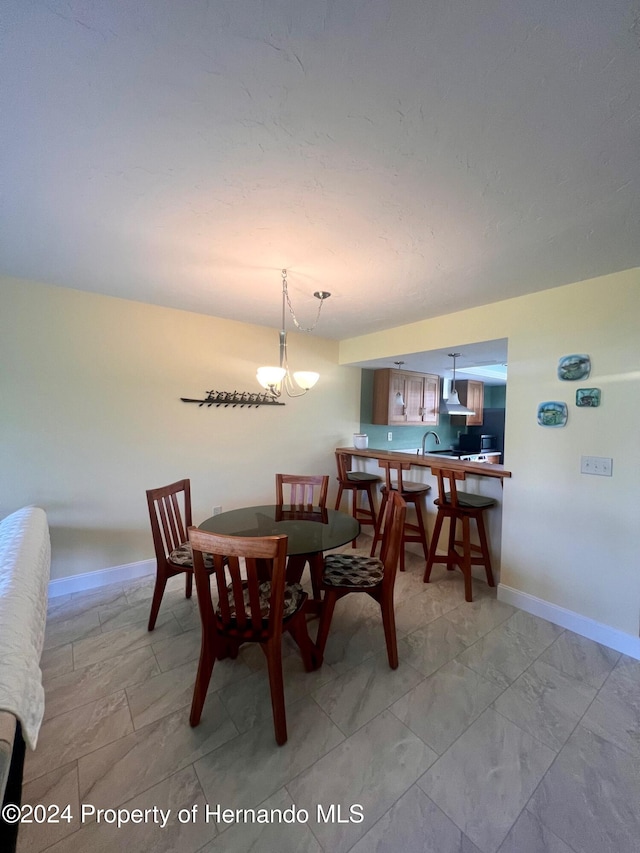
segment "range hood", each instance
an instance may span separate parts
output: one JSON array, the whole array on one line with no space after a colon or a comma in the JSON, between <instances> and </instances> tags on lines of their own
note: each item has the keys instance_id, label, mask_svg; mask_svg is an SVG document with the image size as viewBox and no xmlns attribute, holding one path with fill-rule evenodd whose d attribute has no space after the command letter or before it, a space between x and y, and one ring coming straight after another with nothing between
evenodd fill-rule
<instances>
[{"instance_id":1,"label":"range hood","mask_svg":"<svg viewBox=\"0 0 640 853\"><path fill-rule=\"evenodd\" d=\"M453 360L453 377L451 381L443 376L443 387L441 397L441 403L440 412L452 415L474 415L474 411L468 408L460 403L457 390L455 384L456 360L460 355L460 353L450 353L448 354Z\"/></svg>"},{"instance_id":2,"label":"range hood","mask_svg":"<svg viewBox=\"0 0 640 853\"><path fill-rule=\"evenodd\" d=\"M452 396L451 390L452 380L443 376L440 399L439 410L439 414L450 415L465 415L474 414L473 410L471 410L460 404L456 391Z\"/></svg>"}]
</instances>

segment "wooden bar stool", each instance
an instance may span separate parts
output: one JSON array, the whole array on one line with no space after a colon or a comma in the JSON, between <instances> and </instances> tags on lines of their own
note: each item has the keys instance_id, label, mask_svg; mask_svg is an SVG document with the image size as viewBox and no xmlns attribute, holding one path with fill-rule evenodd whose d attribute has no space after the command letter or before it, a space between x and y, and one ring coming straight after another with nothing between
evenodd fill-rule
<instances>
[{"instance_id":1,"label":"wooden bar stool","mask_svg":"<svg viewBox=\"0 0 640 853\"><path fill-rule=\"evenodd\" d=\"M386 505L390 495L394 491L398 491L403 499L407 504L411 503L415 506L416 518L417 523L405 521L400 558L400 570L405 572L405 555L404 550L406 542L417 542L422 545L424 556L428 559L429 549L427 531L422 511L423 499L431 489L429 485L422 483L403 479L402 471L408 471L411 467L411 461L382 460L378 459L378 465L385 471L385 485L381 488L382 500L374 535L371 553L374 557L378 542L382 540L383 533L382 528ZM391 479L394 472L395 481Z\"/></svg>"},{"instance_id":2,"label":"wooden bar stool","mask_svg":"<svg viewBox=\"0 0 640 853\"><path fill-rule=\"evenodd\" d=\"M352 493L352 516L363 525L371 525L375 529L377 522L375 494L376 490L376 484L382 480L378 475L362 472L352 471L352 454L341 451L335 451L338 474L338 492L335 507L338 511L345 491ZM367 496L369 507L358 506L358 497L360 493ZM356 538L352 542L352 547L356 548Z\"/></svg>"},{"instance_id":3,"label":"wooden bar stool","mask_svg":"<svg viewBox=\"0 0 640 853\"><path fill-rule=\"evenodd\" d=\"M484 510L496 505L496 501L491 498L459 491L456 487L456 480L465 480L465 472L432 466L431 471L437 478L439 496L434 502L438 509L430 553L428 558L423 581L429 583L431 569L434 563L445 563L449 571L458 565L464 576L466 601L472 602L472 579L471 566L476 565L484 565L488 586L495 587L492 570L487 536L483 516ZM437 556L436 551L444 519L449 518L448 548L446 556ZM476 523L480 545L472 544L470 537L470 522L473 518ZM462 525L462 540L456 540L456 529L458 520ZM456 546L462 546L462 552L456 550Z\"/></svg>"}]
</instances>

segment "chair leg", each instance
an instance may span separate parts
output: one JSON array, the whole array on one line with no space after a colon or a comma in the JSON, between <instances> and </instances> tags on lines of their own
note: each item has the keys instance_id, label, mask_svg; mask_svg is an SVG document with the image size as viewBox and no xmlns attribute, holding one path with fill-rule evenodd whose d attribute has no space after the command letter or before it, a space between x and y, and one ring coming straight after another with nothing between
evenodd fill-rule
<instances>
[{"instance_id":1,"label":"chair leg","mask_svg":"<svg viewBox=\"0 0 640 853\"><path fill-rule=\"evenodd\" d=\"M384 518L387 500L388 500L388 493L385 488L382 493L382 500L375 528L373 542L370 554L371 557L375 556L377 544L382 538L382 526Z\"/></svg>"},{"instance_id":2,"label":"chair leg","mask_svg":"<svg viewBox=\"0 0 640 853\"><path fill-rule=\"evenodd\" d=\"M476 519L479 538L483 556L485 560L485 567L488 585L494 587L495 583L492 571L489 548L483 517L482 513L479 513Z\"/></svg>"},{"instance_id":3,"label":"chair leg","mask_svg":"<svg viewBox=\"0 0 640 853\"><path fill-rule=\"evenodd\" d=\"M366 485L366 491L368 498L369 505L371 512L374 529L377 522L376 503L375 494L376 488L374 483L371 482Z\"/></svg>"},{"instance_id":4,"label":"chair leg","mask_svg":"<svg viewBox=\"0 0 640 853\"><path fill-rule=\"evenodd\" d=\"M162 569L158 569L154 589L148 626L148 631L152 631L154 629L160 607L168 577Z\"/></svg>"},{"instance_id":5,"label":"chair leg","mask_svg":"<svg viewBox=\"0 0 640 853\"><path fill-rule=\"evenodd\" d=\"M324 560L322 552L316 552L307 555L312 586L313 597L316 602L321 600L321 581L324 568Z\"/></svg>"},{"instance_id":6,"label":"chair leg","mask_svg":"<svg viewBox=\"0 0 640 853\"><path fill-rule=\"evenodd\" d=\"M357 519L358 497L358 489L352 489L352 515L354 519ZM357 547L357 537L352 540L351 545L352 549Z\"/></svg>"},{"instance_id":7,"label":"chair leg","mask_svg":"<svg viewBox=\"0 0 640 853\"><path fill-rule=\"evenodd\" d=\"M333 589L325 589L318 630L316 641L316 647L321 658L323 657L328 636L333 614L338 597L337 591Z\"/></svg>"},{"instance_id":8,"label":"chair leg","mask_svg":"<svg viewBox=\"0 0 640 853\"><path fill-rule=\"evenodd\" d=\"M385 635L389 665L393 669L397 669L399 663L398 659L397 640L393 602L393 596L383 596L380 603L381 607L383 624Z\"/></svg>"},{"instance_id":9,"label":"chair leg","mask_svg":"<svg viewBox=\"0 0 640 853\"><path fill-rule=\"evenodd\" d=\"M422 499L418 497L415 503L417 523L419 530L419 534L421 538L425 559L428 559L429 552L428 537L427 531L422 510Z\"/></svg>"},{"instance_id":10,"label":"chair leg","mask_svg":"<svg viewBox=\"0 0 640 853\"><path fill-rule=\"evenodd\" d=\"M287 733L283 677L281 651L281 635L271 639L266 644L265 652L267 659L274 724L275 738L278 745L283 745L287 739Z\"/></svg>"},{"instance_id":11,"label":"chair leg","mask_svg":"<svg viewBox=\"0 0 640 853\"><path fill-rule=\"evenodd\" d=\"M447 563L446 567L448 571L453 571L458 560L455 548L455 540L457 521L456 515L449 515L449 531L448 540Z\"/></svg>"},{"instance_id":12,"label":"chair leg","mask_svg":"<svg viewBox=\"0 0 640 853\"><path fill-rule=\"evenodd\" d=\"M198 725L200 721L202 709L206 698L207 692L216 658L216 653L210 636L203 632L201 644L201 650L198 668L192 701L190 716L190 724L193 728Z\"/></svg>"},{"instance_id":13,"label":"chair leg","mask_svg":"<svg viewBox=\"0 0 640 853\"><path fill-rule=\"evenodd\" d=\"M343 487L341 483L339 483L338 491L337 496L335 507L335 510L339 510L342 498L343 492Z\"/></svg>"},{"instance_id":14,"label":"chair leg","mask_svg":"<svg viewBox=\"0 0 640 853\"><path fill-rule=\"evenodd\" d=\"M185 572L185 597L189 600L192 596L193 572Z\"/></svg>"},{"instance_id":15,"label":"chair leg","mask_svg":"<svg viewBox=\"0 0 640 853\"><path fill-rule=\"evenodd\" d=\"M469 516L465 515L461 518L463 531L463 551L461 567L464 575L465 591L465 600L470 603L473 599L472 594L471 552L470 529Z\"/></svg>"},{"instance_id":16,"label":"chair leg","mask_svg":"<svg viewBox=\"0 0 640 853\"><path fill-rule=\"evenodd\" d=\"M428 583L430 579L431 570L435 561L437 548L442 527L444 515L438 510L432 539L423 579L423 583Z\"/></svg>"}]
</instances>

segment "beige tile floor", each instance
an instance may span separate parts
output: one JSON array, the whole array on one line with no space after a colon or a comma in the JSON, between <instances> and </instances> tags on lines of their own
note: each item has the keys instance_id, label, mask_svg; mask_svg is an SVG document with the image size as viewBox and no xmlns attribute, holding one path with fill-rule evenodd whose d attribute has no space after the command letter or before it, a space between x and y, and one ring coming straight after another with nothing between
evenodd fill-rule
<instances>
[{"instance_id":1,"label":"beige tile floor","mask_svg":"<svg viewBox=\"0 0 640 853\"><path fill-rule=\"evenodd\" d=\"M281 749L275 745L264 661L259 648L243 648L238 660L217 663L199 728L190 729L188 715L199 650L199 624L195 599L186 602L177 580L166 594L155 632L145 630L153 578L51 600L43 661L47 711L36 750L25 761L24 802L70 807L71 821L21 826L18 853L69 853L135 851L314 853L425 851L436 853L636 853L640 848L640 663L500 602L484 583L475 583L474 603L464 603L460 576L441 570L430 585L422 584L422 561L408 554L407 572L397 577L396 606L401 664L395 672L388 668L377 606L365 596L353 595L338 604L322 670L306 675L294 646L285 641L284 663L289 739ZM294 823L219 822L206 809L267 809L291 819L293 803L299 811ZM117 827L116 817L142 820ZM98 821L89 809L104 809Z\"/></svg>"}]
</instances>

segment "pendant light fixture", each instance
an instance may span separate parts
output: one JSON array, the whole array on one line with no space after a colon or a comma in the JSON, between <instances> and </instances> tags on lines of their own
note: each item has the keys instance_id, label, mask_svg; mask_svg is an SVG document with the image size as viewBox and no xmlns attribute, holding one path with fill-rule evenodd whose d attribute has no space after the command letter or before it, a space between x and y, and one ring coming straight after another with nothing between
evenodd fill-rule
<instances>
[{"instance_id":1,"label":"pendant light fixture","mask_svg":"<svg viewBox=\"0 0 640 853\"><path fill-rule=\"evenodd\" d=\"M405 403L402 392L398 390L395 395L395 402L397 406L405 407ZM399 371L405 363L404 361L395 361L394 363Z\"/></svg>"},{"instance_id":2,"label":"pendant light fixture","mask_svg":"<svg viewBox=\"0 0 640 853\"><path fill-rule=\"evenodd\" d=\"M314 330L319 320L323 303L331 294L325 291L318 291L313 294L320 302L315 320L312 326L305 328L299 324L289 297L287 283L287 270L283 269L281 273L282 277L282 322L279 334L279 367L271 366L266 366L258 368L256 376L259 383L264 388L275 398L280 397L283 391L290 397L302 396L316 384L319 378L319 373L311 371L296 371L291 375L288 364L287 345L287 335L285 327L285 307L287 305L295 325L300 331L309 332Z\"/></svg>"},{"instance_id":3,"label":"pendant light fixture","mask_svg":"<svg viewBox=\"0 0 640 853\"><path fill-rule=\"evenodd\" d=\"M448 356L453 359L453 375L452 382L448 397L446 401L446 408L448 413L454 415L471 415L475 414L474 410L467 408L460 403L458 394L455 383L456 369L456 360L462 353L448 353Z\"/></svg>"}]
</instances>

